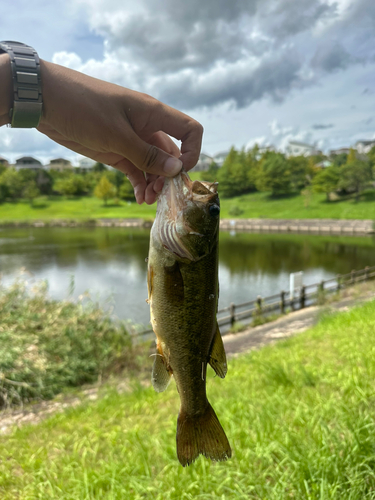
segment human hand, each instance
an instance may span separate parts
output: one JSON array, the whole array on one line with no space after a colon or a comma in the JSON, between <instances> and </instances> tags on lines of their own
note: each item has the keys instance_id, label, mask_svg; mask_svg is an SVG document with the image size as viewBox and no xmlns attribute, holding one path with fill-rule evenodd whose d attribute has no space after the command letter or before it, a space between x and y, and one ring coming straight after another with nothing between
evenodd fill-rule
<instances>
[{"instance_id":1,"label":"human hand","mask_svg":"<svg viewBox=\"0 0 375 500\"><path fill-rule=\"evenodd\" d=\"M43 99L43 114L38 129L56 142L76 152L102 163L110 165L125 173L133 186L137 203L154 204L158 192L163 188L164 176L175 176L183 166L186 171L194 167L199 158L203 129L200 124L188 116L166 105L147 95L96 79L61 66L41 60L41 67ZM174 142L169 135L181 141L181 151Z\"/></svg>"}]
</instances>

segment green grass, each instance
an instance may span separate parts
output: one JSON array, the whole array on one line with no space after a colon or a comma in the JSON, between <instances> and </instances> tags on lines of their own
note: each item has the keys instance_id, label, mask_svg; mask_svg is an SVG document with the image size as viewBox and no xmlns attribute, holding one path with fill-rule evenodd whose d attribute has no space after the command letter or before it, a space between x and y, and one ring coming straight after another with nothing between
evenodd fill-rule
<instances>
[{"instance_id":1,"label":"green grass","mask_svg":"<svg viewBox=\"0 0 375 500\"><path fill-rule=\"evenodd\" d=\"M327 203L323 194L314 194L311 199L310 206L305 208L303 196L299 195L287 197L273 198L266 193L254 193L228 199L221 199L221 218L228 218L324 218L351 219L375 219L375 201L372 191L364 194L357 204L354 199L334 201ZM75 199L60 197L43 197L36 200L33 207L24 200L17 203L6 203L0 204L0 221L33 220L70 219L78 220L104 218L135 218L152 219L155 215L156 205L150 206L144 204L140 206L133 202L129 204L123 201L118 205L110 204L106 208L100 199L92 197L83 197ZM193 179L200 176L199 172L192 175Z\"/></svg>"},{"instance_id":2,"label":"green grass","mask_svg":"<svg viewBox=\"0 0 375 500\"><path fill-rule=\"evenodd\" d=\"M230 210L237 206L243 212L234 218L300 218L298 219L310 218L360 219L375 219L375 201L370 194L363 196L361 200L357 203L352 199L338 201L326 202L325 195L319 194L312 195L309 208L304 206L305 201L303 196L299 195L287 197L275 198L270 197L267 193L254 193L225 200L222 200L222 205L221 218L233 218L230 214Z\"/></svg>"},{"instance_id":3,"label":"green grass","mask_svg":"<svg viewBox=\"0 0 375 500\"><path fill-rule=\"evenodd\" d=\"M215 499L340 499L361 500L375 498L375 393L374 389L375 367L375 301L346 313L324 317L316 327L296 337L230 361L228 375L224 381L209 375L208 394L232 444L233 458L227 462L214 464L201 457L189 468L183 469L177 461L175 451L175 431L179 400L174 383L164 394L156 394L153 389L135 385L133 393L121 395L111 389L97 402L87 403L50 418L34 427L27 426L2 439L0 446L0 497L4 500L60 499L65 500L112 500L153 498L158 500Z\"/></svg>"},{"instance_id":4,"label":"green grass","mask_svg":"<svg viewBox=\"0 0 375 500\"><path fill-rule=\"evenodd\" d=\"M62 197L43 197L36 200L33 207L25 201L21 201L17 203L6 203L0 204L0 221L9 221L22 220L26 221L36 219L40 220L63 219L75 220L105 218L135 218L154 219L156 206L149 206L144 203L141 207L135 202L130 203L122 201L120 205L114 205L109 202L107 207L104 206L102 201L94 197L83 197L74 199Z\"/></svg>"}]
</instances>

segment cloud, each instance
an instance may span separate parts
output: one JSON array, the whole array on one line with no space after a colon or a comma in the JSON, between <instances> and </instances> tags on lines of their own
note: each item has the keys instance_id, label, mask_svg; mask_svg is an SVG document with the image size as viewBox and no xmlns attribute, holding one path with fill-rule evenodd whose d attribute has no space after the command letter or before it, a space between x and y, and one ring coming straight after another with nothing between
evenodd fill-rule
<instances>
[{"instance_id":1,"label":"cloud","mask_svg":"<svg viewBox=\"0 0 375 500\"><path fill-rule=\"evenodd\" d=\"M311 127L315 130L322 130L329 129L334 127L334 124L315 124Z\"/></svg>"},{"instance_id":2,"label":"cloud","mask_svg":"<svg viewBox=\"0 0 375 500\"><path fill-rule=\"evenodd\" d=\"M92 31L105 40L105 56L101 62L106 67L109 60L117 60L120 67L127 65L126 78L119 76L117 83L132 82L132 87L149 93L171 105L182 107L186 110L216 106L222 103L231 103L237 108L243 108L255 101L266 98L281 103L292 91L319 83L326 74L343 70L352 65L373 60L375 10L371 0L281 0L189 0L140 0L136 3L129 0L79 0L79 4L86 12Z\"/></svg>"}]
</instances>

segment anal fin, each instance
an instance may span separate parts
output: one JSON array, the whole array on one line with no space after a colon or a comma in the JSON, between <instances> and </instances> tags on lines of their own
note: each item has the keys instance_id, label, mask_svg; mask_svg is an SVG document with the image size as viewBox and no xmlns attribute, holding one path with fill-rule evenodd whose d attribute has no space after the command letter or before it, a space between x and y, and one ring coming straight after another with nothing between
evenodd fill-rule
<instances>
[{"instance_id":1,"label":"anal fin","mask_svg":"<svg viewBox=\"0 0 375 500\"><path fill-rule=\"evenodd\" d=\"M152 384L156 392L161 392L165 391L169 384L171 376L171 372L168 368L167 362L164 357L160 352L158 348L155 357L152 372L152 376L151 378Z\"/></svg>"},{"instance_id":2,"label":"anal fin","mask_svg":"<svg viewBox=\"0 0 375 500\"><path fill-rule=\"evenodd\" d=\"M218 324L216 327L216 332L213 340L209 359L209 363L219 377L224 378L227 372L227 363L225 351L221 335L219 329Z\"/></svg>"}]
</instances>

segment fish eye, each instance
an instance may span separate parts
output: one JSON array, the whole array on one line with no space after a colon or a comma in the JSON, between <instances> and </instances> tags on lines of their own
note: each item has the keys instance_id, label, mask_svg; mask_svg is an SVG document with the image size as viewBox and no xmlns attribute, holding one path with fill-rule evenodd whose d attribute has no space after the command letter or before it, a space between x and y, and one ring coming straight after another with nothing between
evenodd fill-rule
<instances>
[{"instance_id":1,"label":"fish eye","mask_svg":"<svg viewBox=\"0 0 375 500\"><path fill-rule=\"evenodd\" d=\"M214 204L213 204L209 206L209 212L211 216L215 216L215 217L219 215L220 213L220 207L218 205Z\"/></svg>"}]
</instances>

